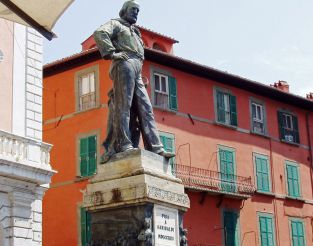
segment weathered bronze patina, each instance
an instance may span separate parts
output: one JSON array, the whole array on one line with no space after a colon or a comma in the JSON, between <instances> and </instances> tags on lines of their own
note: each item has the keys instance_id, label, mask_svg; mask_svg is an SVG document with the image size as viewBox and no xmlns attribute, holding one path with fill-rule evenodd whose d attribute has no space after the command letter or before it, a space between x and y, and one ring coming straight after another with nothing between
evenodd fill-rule
<instances>
[{"instance_id":1,"label":"weathered bronze patina","mask_svg":"<svg viewBox=\"0 0 313 246\"><path fill-rule=\"evenodd\" d=\"M175 155L165 151L159 137L154 117L152 106L150 101L142 79L142 68L144 57L144 46L140 32L134 25L136 22L140 7L136 1L126 1L119 13L120 18L111 20L103 25L95 31L94 37L101 54L104 59L111 59L110 76L113 81L113 89L109 94L109 111L107 137L104 143L106 150L103 162L107 162L113 154L132 150L138 147L140 132L142 135L145 149L169 158Z\"/></svg>"}]
</instances>

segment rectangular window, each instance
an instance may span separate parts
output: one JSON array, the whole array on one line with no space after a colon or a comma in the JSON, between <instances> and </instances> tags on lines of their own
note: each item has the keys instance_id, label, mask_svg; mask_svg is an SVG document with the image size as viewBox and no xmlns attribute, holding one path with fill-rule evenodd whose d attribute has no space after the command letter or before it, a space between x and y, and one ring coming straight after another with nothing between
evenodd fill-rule
<instances>
[{"instance_id":1,"label":"rectangular window","mask_svg":"<svg viewBox=\"0 0 313 246\"><path fill-rule=\"evenodd\" d=\"M304 225L303 221L301 219L297 219L293 218L295 219L290 219L291 234L292 246L305 246L305 240Z\"/></svg>"},{"instance_id":2,"label":"rectangular window","mask_svg":"<svg viewBox=\"0 0 313 246\"><path fill-rule=\"evenodd\" d=\"M174 135L170 133L160 132L159 135L160 135L160 139L163 145L165 151L172 153L175 153L175 139ZM175 159L174 157L170 159L170 163L173 167L174 162L175 164Z\"/></svg>"},{"instance_id":3,"label":"rectangular window","mask_svg":"<svg viewBox=\"0 0 313 246\"><path fill-rule=\"evenodd\" d=\"M219 148L219 152L220 172L221 184L221 188L223 191L232 192L236 192L237 188L236 186L235 165L235 154L234 150L233 150L221 147L223 148Z\"/></svg>"},{"instance_id":4,"label":"rectangular window","mask_svg":"<svg viewBox=\"0 0 313 246\"><path fill-rule=\"evenodd\" d=\"M297 164L298 163L293 163L288 161L287 163L286 161L286 169L287 181L288 195L292 197L296 197L296 198L301 196L300 187L299 172L299 168Z\"/></svg>"},{"instance_id":5,"label":"rectangular window","mask_svg":"<svg viewBox=\"0 0 313 246\"><path fill-rule=\"evenodd\" d=\"M279 111L278 113L278 117L280 133L280 139L287 142L296 143L300 143L299 136L298 124L298 120L297 117L289 113Z\"/></svg>"},{"instance_id":6,"label":"rectangular window","mask_svg":"<svg viewBox=\"0 0 313 246\"><path fill-rule=\"evenodd\" d=\"M225 210L223 214L224 232L224 236L225 246L239 246L239 231L238 226L239 228L238 218L239 216L237 212L226 211Z\"/></svg>"},{"instance_id":7,"label":"rectangular window","mask_svg":"<svg viewBox=\"0 0 313 246\"><path fill-rule=\"evenodd\" d=\"M154 105L164 109L169 109L177 111L178 110L177 101L177 83L175 78L170 76L165 75L158 73L154 73Z\"/></svg>"},{"instance_id":8,"label":"rectangular window","mask_svg":"<svg viewBox=\"0 0 313 246\"><path fill-rule=\"evenodd\" d=\"M82 177L87 177L92 175L96 173L97 159L97 137L95 136L91 136L84 138L80 139L80 173Z\"/></svg>"},{"instance_id":9,"label":"rectangular window","mask_svg":"<svg viewBox=\"0 0 313 246\"><path fill-rule=\"evenodd\" d=\"M260 213L259 216L259 224L260 236L261 246L274 246L275 244L274 229L274 225L273 216L268 214Z\"/></svg>"},{"instance_id":10,"label":"rectangular window","mask_svg":"<svg viewBox=\"0 0 313 246\"><path fill-rule=\"evenodd\" d=\"M255 133L261 134L265 134L265 122L264 107L263 105L255 102L253 102L251 103L252 121L252 131Z\"/></svg>"},{"instance_id":11,"label":"rectangular window","mask_svg":"<svg viewBox=\"0 0 313 246\"><path fill-rule=\"evenodd\" d=\"M85 208L81 208L80 211L80 216L81 222L80 226L81 230L81 246L87 246L90 244L91 240L91 218L90 213L87 212Z\"/></svg>"},{"instance_id":12,"label":"rectangular window","mask_svg":"<svg viewBox=\"0 0 313 246\"><path fill-rule=\"evenodd\" d=\"M216 93L216 100L217 120L220 124L221 123L233 126L237 126L237 116L236 101L236 97L228 93L221 91L217 90Z\"/></svg>"},{"instance_id":13,"label":"rectangular window","mask_svg":"<svg viewBox=\"0 0 313 246\"><path fill-rule=\"evenodd\" d=\"M254 159L256 175L257 190L264 192L270 192L271 190L270 180L270 176L269 161L267 156L260 155L258 154L254 154Z\"/></svg>"},{"instance_id":14,"label":"rectangular window","mask_svg":"<svg viewBox=\"0 0 313 246\"><path fill-rule=\"evenodd\" d=\"M78 83L80 84L78 85L79 91L79 110L85 110L96 107L96 93L95 86L96 88L95 79L95 74L96 73L92 72L79 76Z\"/></svg>"}]
</instances>

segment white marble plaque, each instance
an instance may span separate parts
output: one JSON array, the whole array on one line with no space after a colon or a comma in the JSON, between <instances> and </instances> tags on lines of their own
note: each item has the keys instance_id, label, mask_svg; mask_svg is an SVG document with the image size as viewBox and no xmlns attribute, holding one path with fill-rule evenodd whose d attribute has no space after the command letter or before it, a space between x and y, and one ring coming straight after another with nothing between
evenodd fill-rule
<instances>
[{"instance_id":1,"label":"white marble plaque","mask_svg":"<svg viewBox=\"0 0 313 246\"><path fill-rule=\"evenodd\" d=\"M157 205L155 205L154 208L154 229L155 241L155 245L162 246L178 246L179 244L179 231L178 214L178 210Z\"/></svg>"}]
</instances>

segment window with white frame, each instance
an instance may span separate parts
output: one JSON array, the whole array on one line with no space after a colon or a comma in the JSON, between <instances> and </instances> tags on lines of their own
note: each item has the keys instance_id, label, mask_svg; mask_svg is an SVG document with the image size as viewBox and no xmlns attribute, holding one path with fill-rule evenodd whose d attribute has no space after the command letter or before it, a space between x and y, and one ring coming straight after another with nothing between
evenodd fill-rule
<instances>
[{"instance_id":1,"label":"window with white frame","mask_svg":"<svg viewBox=\"0 0 313 246\"><path fill-rule=\"evenodd\" d=\"M160 107L163 108L168 108L169 95L168 82L168 76L163 75L161 74L155 73L154 75L154 79L155 85L154 83L155 93L155 105Z\"/></svg>"},{"instance_id":2,"label":"window with white frame","mask_svg":"<svg viewBox=\"0 0 313 246\"><path fill-rule=\"evenodd\" d=\"M163 109L167 109L176 111L178 110L177 95L177 83L175 78L171 76L164 74L156 72L154 72L153 75L154 84L153 101L154 106L156 106Z\"/></svg>"},{"instance_id":3,"label":"window with white frame","mask_svg":"<svg viewBox=\"0 0 313 246\"><path fill-rule=\"evenodd\" d=\"M95 86L96 88L95 79L95 72L89 72L91 73L84 74L80 76L79 76L78 80L79 96L79 110L86 110L90 108L94 108L96 105L96 93Z\"/></svg>"},{"instance_id":4,"label":"window with white frame","mask_svg":"<svg viewBox=\"0 0 313 246\"><path fill-rule=\"evenodd\" d=\"M252 119L252 130L254 133L265 134L265 122L264 107L262 104L254 102L251 103Z\"/></svg>"}]
</instances>

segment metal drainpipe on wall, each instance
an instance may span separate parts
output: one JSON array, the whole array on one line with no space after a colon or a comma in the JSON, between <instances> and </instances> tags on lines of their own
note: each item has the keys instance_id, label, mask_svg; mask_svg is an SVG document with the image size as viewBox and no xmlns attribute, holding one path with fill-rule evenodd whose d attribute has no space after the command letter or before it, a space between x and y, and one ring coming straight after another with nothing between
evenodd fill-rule
<instances>
[{"instance_id":1,"label":"metal drainpipe on wall","mask_svg":"<svg viewBox=\"0 0 313 246\"><path fill-rule=\"evenodd\" d=\"M272 191L274 194L276 191L275 181L274 176L275 178L274 173L273 156L272 153L272 140L273 139L269 138L270 150L270 167L271 171L272 187L273 190ZM276 201L276 196L273 201L274 211L275 225L276 231L275 229L276 239L277 245L280 246L280 238L278 222L277 206Z\"/></svg>"},{"instance_id":2,"label":"metal drainpipe on wall","mask_svg":"<svg viewBox=\"0 0 313 246\"><path fill-rule=\"evenodd\" d=\"M313 197L313 158L312 149L311 134L311 130L309 122L310 112L307 112L306 117L306 124L308 137L309 151L309 156L311 164L310 169L311 179L312 195Z\"/></svg>"}]
</instances>

